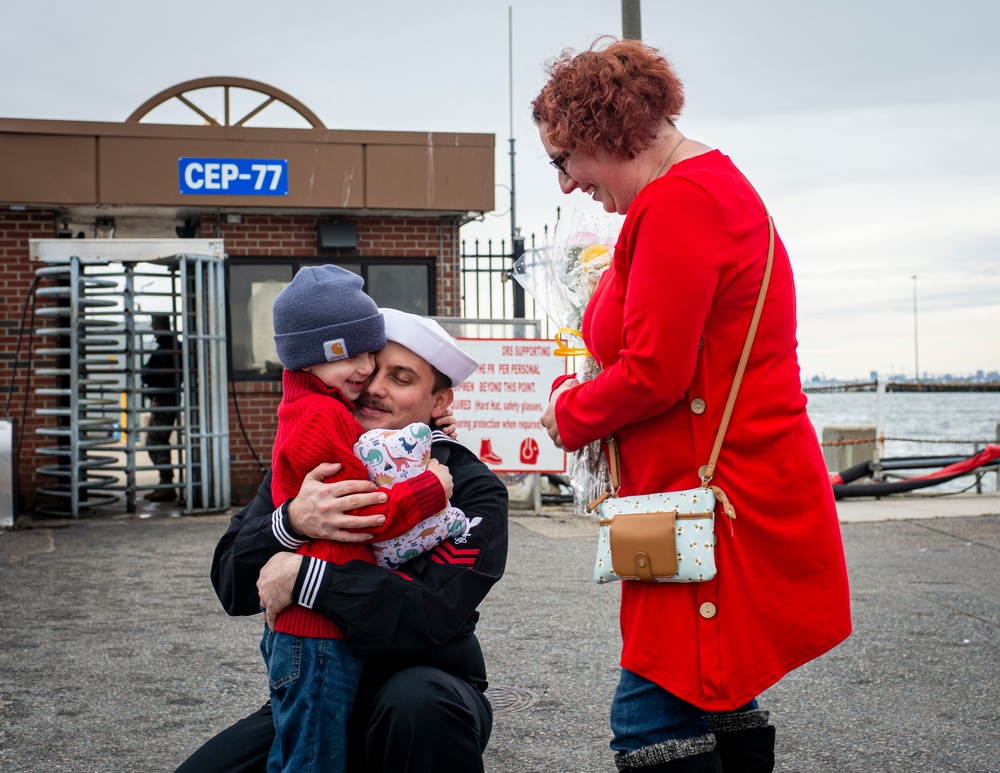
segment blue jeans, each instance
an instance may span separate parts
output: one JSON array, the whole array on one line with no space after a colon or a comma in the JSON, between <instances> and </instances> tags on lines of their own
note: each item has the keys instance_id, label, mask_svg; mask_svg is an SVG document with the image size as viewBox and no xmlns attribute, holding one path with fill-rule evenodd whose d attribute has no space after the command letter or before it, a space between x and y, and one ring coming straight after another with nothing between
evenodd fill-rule
<instances>
[{"instance_id":1,"label":"blue jeans","mask_svg":"<svg viewBox=\"0 0 1000 773\"><path fill-rule=\"evenodd\" d=\"M672 740L694 738L710 733L708 717L715 715L676 697L658 685L623 668L612 704L610 720L614 737L610 745L614 751L624 754ZM753 700L735 711L746 711L758 708L757 700Z\"/></svg>"},{"instance_id":2,"label":"blue jeans","mask_svg":"<svg viewBox=\"0 0 1000 773\"><path fill-rule=\"evenodd\" d=\"M266 626L260 647L268 670L272 711L276 735L269 754L267 772L296 771L342 773L346 770L347 728L365 660L365 656L344 640L307 638L271 631Z\"/></svg>"}]
</instances>

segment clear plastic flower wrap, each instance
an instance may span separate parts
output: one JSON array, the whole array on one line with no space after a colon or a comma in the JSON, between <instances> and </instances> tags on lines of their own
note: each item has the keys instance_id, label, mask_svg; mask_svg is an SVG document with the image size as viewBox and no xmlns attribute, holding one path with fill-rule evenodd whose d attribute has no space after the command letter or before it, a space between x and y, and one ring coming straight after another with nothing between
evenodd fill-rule
<instances>
[{"instance_id":1,"label":"clear plastic flower wrap","mask_svg":"<svg viewBox=\"0 0 1000 773\"><path fill-rule=\"evenodd\" d=\"M560 328L555 337L559 345L556 355L573 357L576 365L576 379L581 382L593 379L600 371L600 366L585 348L580 330L583 313L603 273L610 265L617 236L621 226L621 219L588 215L575 210L566 225L558 225L551 244L527 251L513 265L513 276L535 300L544 313ZM600 441L595 441L570 454L567 473L573 495L575 513L582 515L593 515L585 507L608 489L609 477Z\"/></svg>"}]
</instances>

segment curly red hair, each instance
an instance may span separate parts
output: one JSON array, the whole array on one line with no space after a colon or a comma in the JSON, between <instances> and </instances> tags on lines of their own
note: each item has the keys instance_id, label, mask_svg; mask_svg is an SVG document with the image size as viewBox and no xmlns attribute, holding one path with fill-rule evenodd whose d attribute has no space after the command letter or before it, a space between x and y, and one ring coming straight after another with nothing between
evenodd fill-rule
<instances>
[{"instance_id":1,"label":"curly red hair","mask_svg":"<svg viewBox=\"0 0 1000 773\"><path fill-rule=\"evenodd\" d=\"M673 123L680 114L684 103L683 86L670 64L657 50L638 41L601 38L585 51L578 53L568 48L545 66L550 79L532 103L532 119L537 124L546 123L548 140L557 147L593 153L600 145L616 158L631 159L650 146L666 120Z\"/></svg>"}]
</instances>

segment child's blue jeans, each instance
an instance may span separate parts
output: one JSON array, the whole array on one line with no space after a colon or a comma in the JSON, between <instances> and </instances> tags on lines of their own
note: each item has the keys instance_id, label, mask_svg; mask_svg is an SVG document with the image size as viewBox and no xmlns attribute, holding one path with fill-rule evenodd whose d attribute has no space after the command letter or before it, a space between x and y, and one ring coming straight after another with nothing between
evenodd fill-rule
<instances>
[{"instance_id":1,"label":"child's blue jeans","mask_svg":"<svg viewBox=\"0 0 1000 773\"><path fill-rule=\"evenodd\" d=\"M302 637L273 631L265 627L261 648L268 671L271 701L276 734L268 759L267 772L304 771L346 773L347 727L365 660L365 656L344 640Z\"/></svg>"}]
</instances>

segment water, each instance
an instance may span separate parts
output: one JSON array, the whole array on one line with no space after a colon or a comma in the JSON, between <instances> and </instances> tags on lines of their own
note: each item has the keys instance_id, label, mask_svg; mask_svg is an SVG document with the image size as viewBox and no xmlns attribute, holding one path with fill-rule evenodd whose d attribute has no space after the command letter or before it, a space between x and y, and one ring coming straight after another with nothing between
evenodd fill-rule
<instances>
[{"instance_id":1,"label":"water","mask_svg":"<svg viewBox=\"0 0 1000 773\"><path fill-rule=\"evenodd\" d=\"M883 457L950 455L971 456L975 450L972 441L996 443L1000 413L1000 393L981 392L929 393L888 393L883 396L883 430L887 438ZM808 394L808 413L821 440L823 427L841 424L876 424L876 396L875 392L830 392ZM969 486L975 479L970 476L936 487L932 491L959 491ZM983 491L996 491L996 475L990 474L983 479ZM923 470L912 475L928 474L932 470Z\"/></svg>"}]
</instances>

